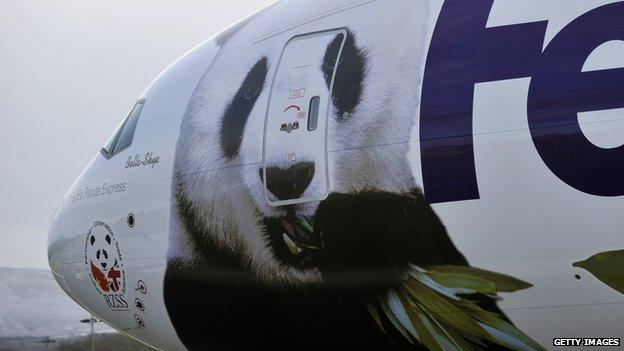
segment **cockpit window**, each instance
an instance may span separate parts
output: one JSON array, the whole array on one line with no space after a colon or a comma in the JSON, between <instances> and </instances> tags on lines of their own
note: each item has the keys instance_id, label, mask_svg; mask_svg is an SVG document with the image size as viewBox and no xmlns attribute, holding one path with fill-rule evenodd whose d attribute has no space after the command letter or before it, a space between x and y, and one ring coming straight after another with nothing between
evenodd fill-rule
<instances>
[{"instance_id":1,"label":"cockpit window","mask_svg":"<svg viewBox=\"0 0 624 351\"><path fill-rule=\"evenodd\" d=\"M125 122L125 119L116 129L115 131L109 138L105 144L102 149L103 152L108 155L112 154L113 148L119 134L119 133Z\"/></svg>"},{"instance_id":2,"label":"cockpit window","mask_svg":"<svg viewBox=\"0 0 624 351\"><path fill-rule=\"evenodd\" d=\"M143 99L137 102L129 114L107 141L102 149L102 153L108 158L112 157L130 146L132 142L133 138L140 114L145 102Z\"/></svg>"}]
</instances>

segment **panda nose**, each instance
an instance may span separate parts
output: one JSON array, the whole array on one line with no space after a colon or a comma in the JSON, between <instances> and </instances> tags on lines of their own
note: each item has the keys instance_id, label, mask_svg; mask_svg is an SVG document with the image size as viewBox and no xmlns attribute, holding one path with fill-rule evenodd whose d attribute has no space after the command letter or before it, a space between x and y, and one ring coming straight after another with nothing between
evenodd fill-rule
<instances>
[{"instance_id":1,"label":"panda nose","mask_svg":"<svg viewBox=\"0 0 624 351\"><path fill-rule=\"evenodd\" d=\"M266 186L268 190L280 200L288 200L300 198L310 184L314 176L315 166L315 162L301 162L286 168L274 167L270 167L266 168ZM261 179L264 183L262 167L259 171Z\"/></svg>"}]
</instances>

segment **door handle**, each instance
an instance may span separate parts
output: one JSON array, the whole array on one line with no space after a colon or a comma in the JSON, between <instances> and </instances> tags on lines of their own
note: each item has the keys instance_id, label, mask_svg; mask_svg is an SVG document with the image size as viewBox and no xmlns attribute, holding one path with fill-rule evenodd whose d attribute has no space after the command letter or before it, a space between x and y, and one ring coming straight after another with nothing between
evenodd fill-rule
<instances>
[{"instance_id":1,"label":"door handle","mask_svg":"<svg viewBox=\"0 0 624 351\"><path fill-rule=\"evenodd\" d=\"M308 130L310 131L314 131L317 129L318 125L318 120L320 101L320 96L313 96L310 101L308 121Z\"/></svg>"}]
</instances>

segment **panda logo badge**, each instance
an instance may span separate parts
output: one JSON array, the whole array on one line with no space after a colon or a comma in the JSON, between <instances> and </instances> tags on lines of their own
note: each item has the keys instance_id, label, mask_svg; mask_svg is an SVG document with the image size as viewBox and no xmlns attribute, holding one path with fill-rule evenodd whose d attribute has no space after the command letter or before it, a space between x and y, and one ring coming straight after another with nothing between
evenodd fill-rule
<instances>
[{"instance_id":1,"label":"panda logo badge","mask_svg":"<svg viewBox=\"0 0 624 351\"><path fill-rule=\"evenodd\" d=\"M117 240L109 225L100 221L96 221L87 233L86 238L84 252L84 261L88 274L95 289L103 296L104 300L110 309L115 310L128 310L128 304L126 298L126 279L124 270L122 257Z\"/></svg>"}]
</instances>

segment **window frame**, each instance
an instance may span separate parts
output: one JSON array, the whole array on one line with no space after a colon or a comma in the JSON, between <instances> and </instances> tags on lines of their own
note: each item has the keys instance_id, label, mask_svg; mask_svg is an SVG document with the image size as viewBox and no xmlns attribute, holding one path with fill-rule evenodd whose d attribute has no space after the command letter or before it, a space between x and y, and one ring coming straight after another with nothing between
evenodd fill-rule
<instances>
[{"instance_id":1,"label":"window frame","mask_svg":"<svg viewBox=\"0 0 624 351\"><path fill-rule=\"evenodd\" d=\"M132 141L127 145L121 149L118 150L116 147L119 139L126 125L136 108L141 105L139 113L138 119L140 119L142 111L144 107L145 103L145 99L138 99L135 103L130 111L123 121L120 127L117 128L114 133L115 133L113 142L111 144L111 152L107 151L103 146L100 150L101 153L107 160L112 158L116 155L127 149L132 145ZM132 140L136 132L136 128L132 135ZM137 119L137 126L139 121Z\"/></svg>"}]
</instances>

